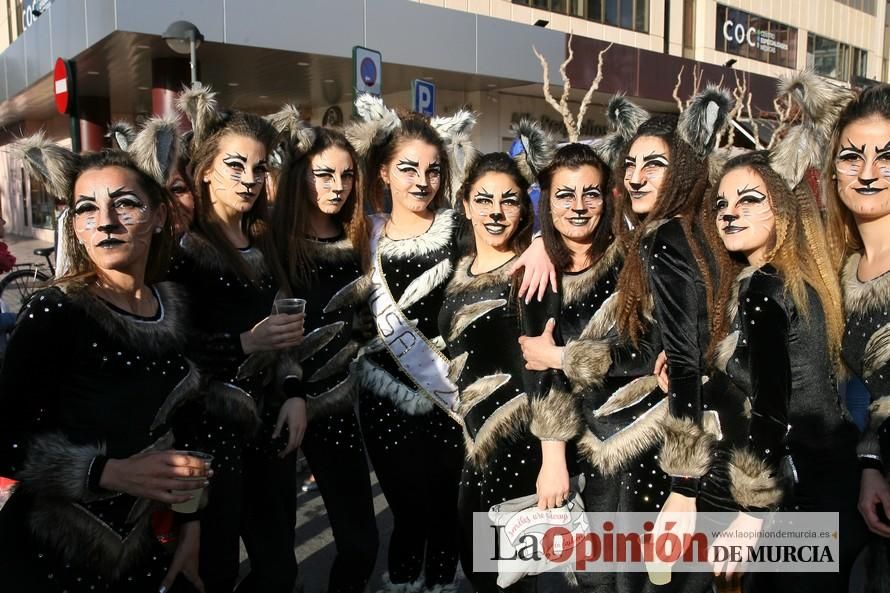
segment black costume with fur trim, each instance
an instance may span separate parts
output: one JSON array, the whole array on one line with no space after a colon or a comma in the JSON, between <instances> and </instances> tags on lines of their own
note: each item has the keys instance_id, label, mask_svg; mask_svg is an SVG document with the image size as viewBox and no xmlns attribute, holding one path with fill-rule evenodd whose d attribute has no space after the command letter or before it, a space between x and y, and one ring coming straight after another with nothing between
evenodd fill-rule
<instances>
[{"instance_id":1,"label":"black costume with fur trim","mask_svg":"<svg viewBox=\"0 0 890 593\"><path fill-rule=\"evenodd\" d=\"M166 506L126 494L104 491L98 487L104 457L122 459L144 451L184 447L189 427L179 422L180 405L195 397L198 378L185 358L184 305L177 286L165 282L152 287L160 308L151 319L129 314L96 297L82 287L50 288L37 292L22 311L10 342L0 380L0 473L21 481L0 514L0 569L4 592L157 591L170 559L153 532L152 520L169 511ZM40 361L49 361L53 372L34 372Z\"/></svg>"},{"instance_id":2,"label":"black costume with fur trim","mask_svg":"<svg viewBox=\"0 0 890 593\"><path fill-rule=\"evenodd\" d=\"M387 590L395 592L421 589L439 590L452 587L458 559L457 510L458 485L464 452L459 424L417 390L410 377L406 375L378 336L368 344L360 361L360 420L367 449L381 486L393 513L394 525L389 545ZM409 321L416 322L418 330L434 342L439 333L437 323L446 285L451 276L460 249L461 223L453 209L437 211L429 229L418 237L396 240L383 236L378 247L382 271L393 297Z\"/></svg>"},{"instance_id":3,"label":"black costume with fur trim","mask_svg":"<svg viewBox=\"0 0 890 593\"><path fill-rule=\"evenodd\" d=\"M890 296L890 274L886 273L866 282L859 280L857 271L861 257L859 253L849 256L842 272L842 284L846 317L846 328L843 341L843 356L847 365L862 381L870 393L871 401L867 428L858 446L858 454L864 465L886 471L886 460L890 459L890 370Z\"/></svg>"},{"instance_id":4,"label":"black costume with fur trim","mask_svg":"<svg viewBox=\"0 0 890 593\"><path fill-rule=\"evenodd\" d=\"M302 381L288 381L284 391L306 399L309 422L301 447L306 456L324 501L337 549L326 588L329 593L362 593L374 568L378 543L378 535L367 458L354 407L357 383L353 364L359 348L354 321L368 294L367 276L363 275L359 259L348 239L341 237L333 240L306 240L308 255L313 267L312 276L305 280L291 279L292 294L307 300L304 344L316 344L309 349L300 347ZM293 483L293 498L296 499L296 483ZM324 340L314 340L315 335L324 336Z\"/></svg>"},{"instance_id":5,"label":"black costume with fur trim","mask_svg":"<svg viewBox=\"0 0 890 593\"><path fill-rule=\"evenodd\" d=\"M473 512L488 512L493 505L534 493L542 462L541 439L570 440L580 429L580 403L565 390L555 394L547 373L535 373L525 370L518 338L523 334L540 335L547 319L555 314L555 299L549 299L549 315L532 309L547 309L548 301L525 307L521 320L508 270L510 262L488 273L475 275L469 269L475 257L469 255L458 262L453 279L449 283L439 319L439 324L460 393L455 410L462 419L467 455L461 478L459 504L461 523L461 560L464 572L477 592L498 591L496 573L479 573L472 571L473 545Z\"/></svg>"},{"instance_id":6,"label":"black costume with fur trim","mask_svg":"<svg viewBox=\"0 0 890 593\"><path fill-rule=\"evenodd\" d=\"M286 517L294 518L296 502L277 490L275 485L297 479L293 456L278 461L274 453L283 448L283 443L269 443L268 438L278 410L262 396L270 390L264 386L264 375L260 372L239 379L239 369L248 359L241 347L240 336L271 313L278 286L265 264L262 252L256 246L238 251L258 276L254 282L240 278L229 266L219 251L203 236L193 232L182 237L179 254L170 270L170 279L185 286L192 312L189 354L209 380L202 407L192 406L187 411L191 422L202 429L201 438L193 447L214 455L214 475L211 479L213 494L203 516L201 544L201 571L208 592L232 590L238 575L239 555L239 538L246 510L245 483L258 483L263 477L247 475L251 468L264 475L271 471L266 465L274 464L279 472L292 475L276 477L275 484L252 485L251 491L265 491L264 511L280 518L270 529L289 529L293 533L293 519L287 522ZM268 568L292 585L296 575L296 561L289 545L290 554L273 555L274 549L251 555L264 558L276 566ZM243 534L249 550L271 538L248 530ZM262 575L264 566L253 566L252 570ZM273 539L279 542L289 537L284 535Z\"/></svg>"},{"instance_id":7,"label":"black costume with fur trim","mask_svg":"<svg viewBox=\"0 0 890 593\"><path fill-rule=\"evenodd\" d=\"M826 324L821 302L814 289L807 287L808 309L806 319L788 295L782 275L772 266L767 265L759 269L743 272L738 294L738 326L740 333L734 358L741 361L732 374L740 387L747 389L751 405L747 442L733 447L729 461L730 491L741 509L748 511L775 510L811 512L838 512L840 522L840 572L836 574L787 574L757 573L746 576L746 589L753 591L846 591L850 568L864 542L866 531L857 509L859 478L856 456L857 431L840 399L826 340Z\"/></svg>"}]
</instances>

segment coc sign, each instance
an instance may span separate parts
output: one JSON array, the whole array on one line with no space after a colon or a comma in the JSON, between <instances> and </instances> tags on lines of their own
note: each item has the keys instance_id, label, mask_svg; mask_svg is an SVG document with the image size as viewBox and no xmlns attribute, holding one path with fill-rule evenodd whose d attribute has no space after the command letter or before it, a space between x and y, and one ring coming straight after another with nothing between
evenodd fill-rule
<instances>
[{"instance_id":1,"label":"coc sign","mask_svg":"<svg viewBox=\"0 0 890 593\"><path fill-rule=\"evenodd\" d=\"M22 3L22 30L23 32L29 28L43 12L45 12L52 0L24 0Z\"/></svg>"},{"instance_id":2,"label":"coc sign","mask_svg":"<svg viewBox=\"0 0 890 593\"><path fill-rule=\"evenodd\" d=\"M716 50L733 54L786 67L796 67L796 54L797 30L790 26L732 8L717 4L717 21Z\"/></svg>"}]
</instances>

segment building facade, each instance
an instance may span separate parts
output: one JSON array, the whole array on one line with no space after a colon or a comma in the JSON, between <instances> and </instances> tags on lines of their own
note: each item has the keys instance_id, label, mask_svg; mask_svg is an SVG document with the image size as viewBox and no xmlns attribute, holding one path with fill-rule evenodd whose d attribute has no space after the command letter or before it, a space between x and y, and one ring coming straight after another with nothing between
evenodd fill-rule
<instances>
[{"instance_id":1,"label":"building facade","mask_svg":"<svg viewBox=\"0 0 890 593\"><path fill-rule=\"evenodd\" d=\"M875 0L187 0L3 0L0 13L0 144L42 129L58 142L71 146L74 135L85 150L102 147L105 127L113 120L137 122L153 114L170 113L176 92L190 82L189 60L173 52L160 37L170 23L182 19L195 24L206 38L198 50L197 78L217 90L223 104L267 114L286 102L295 103L313 124L341 122L349 118L356 79L368 74L353 59L355 45L380 52L381 62L373 74L388 104L410 106L419 86L427 86L428 107L443 114L462 106L470 106L481 115L473 138L482 151L506 149L511 141L510 124L525 115L543 120L557 132L563 130L560 117L541 97L542 70L532 51L533 46L548 60L551 89L558 95L563 85L558 70L570 43L575 55L567 70L573 87L571 102L574 110L596 73L598 52L611 45L604 56L603 78L581 130L585 138L605 133L603 108L611 94L622 90L652 112L676 111L676 98L691 95L694 70L704 83L721 81L731 88L739 76L751 91L754 117L769 117L777 78L807 66L842 83L888 79L886 53L887 3ZM10 232L51 240L56 200L22 173L21 165L0 151L0 204ZM52 69L57 58L71 60L75 73L76 119L56 113Z\"/></svg>"}]
</instances>

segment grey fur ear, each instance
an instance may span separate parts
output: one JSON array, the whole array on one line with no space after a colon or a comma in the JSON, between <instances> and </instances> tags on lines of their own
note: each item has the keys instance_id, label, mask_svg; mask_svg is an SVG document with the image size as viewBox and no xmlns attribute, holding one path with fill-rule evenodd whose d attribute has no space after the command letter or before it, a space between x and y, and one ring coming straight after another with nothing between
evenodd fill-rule
<instances>
[{"instance_id":1,"label":"grey fur ear","mask_svg":"<svg viewBox=\"0 0 890 593\"><path fill-rule=\"evenodd\" d=\"M538 121L524 118L510 128L522 145L523 150L521 154L514 156L514 160L525 178L532 184L536 182L538 174L549 165L554 156L556 142L550 132L544 129Z\"/></svg>"},{"instance_id":2,"label":"grey fur ear","mask_svg":"<svg viewBox=\"0 0 890 593\"><path fill-rule=\"evenodd\" d=\"M384 143L390 136L395 129L401 126L401 122L396 112L386 107L381 99L367 93L363 93L358 96L355 102L357 112L362 121L351 124L345 129L344 133L359 155L363 157L367 156L373 146Z\"/></svg>"},{"instance_id":3,"label":"grey fur ear","mask_svg":"<svg viewBox=\"0 0 890 593\"><path fill-rule=\"evenodd\" d=\"M648 112L630 101L621 93L611 98L607 107L607 116L611 129L610 133L594 142L592 147L598 155L611 169L619 165L618 160L627 148L627 144L635 134L640 125L650 117Z\"/></svg>"},{"instance_id":4,"label":"grey fur ear","mask_svg":"<svg viewBox=\"0 0 890 593\"><path fill-rule=\"evenodd\" d=\"M131 143L135 140L136 132L131 124L125 121L119 121L111 124L106 135L110 140L113 148L124 151L127 151Z\"/></svg>"},{"instance_id":5,"label":"grey fur ear","mask_svg":"<svg viewBox=\"0 0 890 593\"><path fill-rule=\"evenodd\" d=\"M288 103L280 111L265 117L281 135L283 140L287 142L291 150L297 155L302 155L310 150L315 141L315 133L311 126L303 119L298 108Z\"/></svg>"},{"instance_id":6,"label":"grey fur ear","mask_svg":"<svg viewBox=\"0 0 890 593\"><path fill-rule=\"evenodd\" d=\"M791 188L797 187L809 167L821 168L825 162L826 152L833 133L833 129L842 111L854 95L850 90L833 84L809 71L802 71L791 77L782 80L779 84L779 95L787 94L799 107L801 112L801 123L790 128L782 139L771 150L770 161L773 168Z\"/></svg>"},{"instance_id":7,"label":"grey fur ear","mask_svg":"<svg viewBox=\"0 0 890 593\"><path fill-rule=\"evenodd\" d=\"M23 161L26 172L30 175L39 179L54 197L67 201L71 193L73 179L77 171L80 160L79 155L46 139L43 131L29 137L21 139L10 146L12 153Z\"/></svg>"},{"instance_id":8,"label":"grey fur ear","mask_svg":"<svg viewBox=\"0 0 890 593\"><path fill-rule=\"evenodd\" d=\"M471 132L477 121L476 114L468 110L461 109L451 116L432 118L430 122L431 126L443 140L449 158L452 193L451 202L455 203L457 193L464 178L469 165L478 154L471 140Z\"/></svg>"},{"instance_id":9,"label":"grey fur ear","mask_svg":"<svg viewBox=\"0 0 890 593\"><path fill-rule=\"evenodd\" d=\"M729 120L729 114L733 105L733 99L727 91L721 88L709 85L705 90L693 97L688 106L680 115L677 129L680 136L695 152L701 158L707 157L713 149L718 135L727 124Z\"/></svg>"},{"instance_id":10,"label":"grey fur ear","mask_svg":"<svg viewBox=\"0 0 890 593\"><path fill-rule=\"evenodd\" d=\"M190 120L194 133L192 143L193 147L199 145L223 120L222 114L219 110L216 99L216 94L209 88L198 83L190 88L186 88L178 98L176 104L178 109Z\"/></svg>"},{"instance_id":11,"label":"grey fur ear","mask_svg":"<svg viewBox=\"0 0 890 593\"><path fill-rule=\"evenodd\" d=\"M161 186L165 186L171 173L177 165L177 160L182 151L182 142L178 127L178 122L173 116L151 118L146 123L129 147L128 151L137 166L157 181Z\"/></svg>"}]
</instances>

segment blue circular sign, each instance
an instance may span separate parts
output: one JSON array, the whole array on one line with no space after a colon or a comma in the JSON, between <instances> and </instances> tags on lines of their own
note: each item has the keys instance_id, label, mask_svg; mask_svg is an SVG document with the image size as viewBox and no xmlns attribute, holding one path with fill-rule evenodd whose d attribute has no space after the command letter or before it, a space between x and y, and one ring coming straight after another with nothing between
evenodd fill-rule
<instances>
[{"instance_id":1,"label":"blue circular sign","mask_svg":"<svg viewBox=\"0 0 890 593\"><path fill-rule=\"evenodd\" d=\"M371 57L365 57L360 64L360 72L362 80L366 86L371 87L375 85L377 80L378 74L376 65Z\"/></svg>"}]
</instances>

